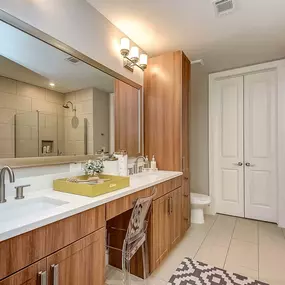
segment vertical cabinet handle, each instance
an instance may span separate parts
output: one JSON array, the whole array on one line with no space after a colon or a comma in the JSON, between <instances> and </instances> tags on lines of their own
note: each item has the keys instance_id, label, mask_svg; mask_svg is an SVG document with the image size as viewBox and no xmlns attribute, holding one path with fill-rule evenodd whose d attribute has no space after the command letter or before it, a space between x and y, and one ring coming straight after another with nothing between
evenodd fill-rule
<instances>
[{"instance_id":1,"label":"vertical cabinet handle","mask_svg":"<svg viewBox=\"0 0 285 285\"><path fill-rule=\"evenodd\" d=\"M173 212L173 197L171 197L171 215Z\"/></svg>"},{"instance_id":2,"label":"vertical cabinet handle","mask_svg":"<svg viewBox=\"0 0 285 285\"><path fill-rule=\"evenodd\" d=\"M52 272L52 281L53 281L52 285L59 285L58 281L59 273L59 265L57 264L53 264L52 266L51 264Z\"/></svg>"},{"instance_id":3,"label":"vertical cabinet handle","mask_svg":"<svg viewBox=\"0 0 285 285\"><path fill-rule=\"evenodd\" d=\"M185 158L183 155L182 160L182 172L186 171L185 170Z\"/></svg>"},{"instance_id":4,"label":"vertical cabinet handle","mask_svg":"<svg viewBox=\"0 0 285 285\"><path fill-rule=\"evenodd\" d=\"M171 205L170 196L168 199L168 215L172 214L171 213Z\"/></svg>"},{"instance_id":5,"label":"vertical cabinet handle","mask_svg":"<svg viewBox=\"0 0 285 285\"><path fill-rule=\"evenodd\" d=\"M38 274L39 284L42 285L47 285L47 276L46 271L42 272L44 271L40 271Z\"/></svg>"}]
</instances>

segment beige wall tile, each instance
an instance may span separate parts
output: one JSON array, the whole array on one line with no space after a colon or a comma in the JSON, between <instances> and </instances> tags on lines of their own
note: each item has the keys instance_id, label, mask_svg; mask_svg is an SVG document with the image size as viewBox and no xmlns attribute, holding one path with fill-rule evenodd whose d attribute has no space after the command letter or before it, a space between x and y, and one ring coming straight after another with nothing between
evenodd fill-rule
<instances>
[{"instance_id":1,"label":"beige wall tile","mask_svg":"<svg viewBox=\"0 0 285 285\"><path fill-rule=\"evenodd\" d=\"M22 113L17 113L15 123L16 121L16 126L17 128L22 126L26 126L37 127L38 123L38 113L36 112L26 112Z\"/></svg>"},{"instance_id":2,"label":"beige wall tile","mask_svg":"<svg viewBox=\"0 0 285 285\"><path fill-rule=\"evenodd\" d=\"M29 84L23 82L17 81L17 94L21 96L24 96L41 100L45 101L46 99L46 89Z\"/></svg>"},{"instance_id":3,"label":"beige wall tile","mask_svg":"<svg viewBox=\"0 0 285 285\"><path fill-rule=\"evenodd\" d=\"M3 157L14 157L14 140L0 140L0 156Z\"/></svg>"},{"instance_id":4,"label":"beige wall tile","mask_svg":"<svg viewBox=\"0 0 285 285\"><path fill-rule=\"evenodd\" d=\"M13 140L14 138L14 125L8 124L0 124L0 140L4 140L2 139L8 140L6 139L10 140Z\"/></svg>"},{"instance_id":5,"label":"beige wall tile","mask_svg":"<svg viewBox=\"0 0 285 285\"><path fill-rule=\"evenodd\" d=\"M46 92L46 101L53 103L60 104L58 105L63 105L64 103L65 97L63 93L61 93L51 90L47 89Z\"/></svg>"},{"instance_id":6,"label":"beige wall tile","mask_svg":"<svg viewBox=\"0 0 285 285\"><path fill-rule=\"evenodd\" d=\"M16 110L11 109L7 109L1 108L0 111L0 123L2 123L11 124L11 125L15 123L14 121L15 117L14 119L16 112Z\"/></svg>"},{"instance_id":7,"label":"beige wall tile","mask_svg":"<svg viewBox=\"0 0 285 285\"><path fill-rule=\"evenodd\" d=\"M16 138L17 142L19 140L23 141L24 140L32 140L32 128L31 126L27 126L26 124L26 126L22 125L21 127L17 128L16 129Z\"/></svg>"},{"instance_id":8,"label":"beige wall tile","mask_svg":"<svg viewBox=\"0 0 285 285\"><path fill-rule=\"evenodd\" d=\"M36 140L16 140L16 157L37 157L38 155L38 141Z\"/></svg>"},{"instance_id":9,"label":"beige wall tile","mask_svg":"<svg viewBox=\"0 0 285 285\"><path fill-rule=\"evenodd\" d=\"M50 103L43 100L36 99L32 99L32 111L36 111L52 113L57 113L57 108L58 108L57 104L54 103Z\"/></svg>"},{"instance_id":10,"label":"beige wall tile","mask_svg":"<svg viewBox=\"0 0 285 285\"><path fill-rule=\"evenodd\" d=\"M3 92L7 93L16 94L17 92L17 88L16 81L12 79L0 76L0 91Z\"/></svg>"},{"instance_id":11,"label":"beige wall tile","mask_svg":"<svg viewBox=\"0 0 285 285\"><path fill-rule=\"evenodd\" d=\"M0 108L4 108L9 109L23 111L31 111L31 98L26 97L22 97L15 95L7 93L0 92Z\"/></svg>"},{"instance_id":12,"label":"beige wall tile","mask_svg":"<svg viewBox=\"0 0 285 285\"><path fill-rule=\"evenodd\" d=\"M78 103L84 101L92 101L93 97L93 88L87 88L89 89L84 89L77 91L76 92L76 103Z\"/></svg>"},{"instance_id":13,"label":"beige wall tile","mask_svg":"<svg viewBox=\"0 0 285 285\"><path fill-rule=\"evenodd\" d=\"M83 101L79 103L76 104L76 111L78 115L85 114L92 114L93 112L93 104L91 100L87 100L89 101Z\"/></svg>"}]
</instances>

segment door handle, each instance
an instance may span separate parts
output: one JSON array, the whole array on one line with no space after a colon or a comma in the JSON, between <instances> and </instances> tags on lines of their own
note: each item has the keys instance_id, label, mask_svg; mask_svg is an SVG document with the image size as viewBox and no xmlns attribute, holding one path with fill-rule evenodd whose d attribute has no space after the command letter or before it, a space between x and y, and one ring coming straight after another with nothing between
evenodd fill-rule
<instances>
[{"instance_id":1,"label":"door handle","mask_svg":"<svg viewBox=\"0 0 285 285\"><path fill-rule=\"evenodd\" d=\"M170 202L171 204L170 198L169 196L168 201L168 215L172 214L171 213L171 207Z\"/></svg>"},{"instance_id":2,"label":"door handle","mask_svg":"<svg viewBox=\"0 0 285 285\"><path fill-rule=\"evenodd\" d=\"M244 164L248 167L254 167L255 165L256 164L252 164L248 162Z\"/></svg>"},{"instance_id":3,"label":"door handle","mask_svg":"<svg viewBox=\"0 0 285 285\"><path fill-rule=\"evenodd\" d=\"M242 162L237 162L239 163L233 163L233 165L240 166L244 165L243 164Z\"/></svg>"},{"instance_id":4,"label":"door handle","mask_svg":"<svg viewBox=\"0 0 285 285\"><path fill-rule=\"evenodd\" d=\"M42 272L44 271L40 271L38 274L39 282L40 285L47 285L47 276L46 271Z\"/></svg>"},{"instance_id":5,"label":"door handle","mask_svg":"<svg viewBox=\"0 0 285 285\"><path fill-rule=\"evenodd\" d=\"M58 285L59 269L59 265L57 264L53 264L52 266L51 264L52 272L52 281L53 281L52 285Z\"/></svg>"}]
</instances>

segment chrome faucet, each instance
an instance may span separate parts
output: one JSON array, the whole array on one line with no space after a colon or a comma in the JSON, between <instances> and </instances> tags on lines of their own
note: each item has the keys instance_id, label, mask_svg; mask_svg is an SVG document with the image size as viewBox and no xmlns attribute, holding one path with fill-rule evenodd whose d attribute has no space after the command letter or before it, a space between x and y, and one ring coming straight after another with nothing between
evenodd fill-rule
<instances>
[{"instance_id":1,"label":"chrome faucet","mask_svg":"<svg viewBox=\"0 0 285 285\"><path fill-rule=\"evenodd\" d=\"M137 174L138 172L138 161L141 159L143 159L144 163L146 160L147 159L143 156L138 156L135 161L134 166L134 174ZM142 172L142 170L140 171L139 169L139 172Z\"/></svg>"},{"instance_id":2,"label":"chrome faucet","mask_svg":"<svg viewBox=\"0 0 285 285\"><path fill-rule=\"evenodd\" d=\"M10 181L10 183L15 182L15 176L13 171L9 166L5 166L1 169L0 174L0 203L4 203L6 202L5 195L5 172L7 171L9 175Z\"/></svg>"}]
</instances>

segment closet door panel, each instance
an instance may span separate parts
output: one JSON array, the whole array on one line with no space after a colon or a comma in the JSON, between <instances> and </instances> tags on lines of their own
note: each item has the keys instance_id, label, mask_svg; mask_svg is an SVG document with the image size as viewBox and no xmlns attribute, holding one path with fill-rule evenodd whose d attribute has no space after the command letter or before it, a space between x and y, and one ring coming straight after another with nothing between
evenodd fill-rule
<instances>
[{"instance_id":1,"label":"closet door panel","mask_svg":"<svg viewBox=\"0 0 285 285\"><path fill-rule=\"evenodd\" d=\"M244 106L245 122L244 126L245 142L245 160L246 164L245 169L245 213L246 217L261 220L275 222L277 218L277 193L276 160L276 148L277 109L276 96L277 90L276 75L276 71L266 71L258 73L244 76Z\"/></svg>"},{"instance_id":2,"label":"closet door panel","mask_svg":"<svg viewBox=\"0 0 285 285\"><path fill-rule=\"evenodd\" d=\"M243 161L243 77L237 77L218 80L215 82L213 98L212 99L215 117L215 121L212 122L214 135L215 139L214 144L214 151L215 155L214 162L215 175L216 207L217 212L237 216L244 216L243 167L242 165Z\"/></svg>"}]
</instances>

